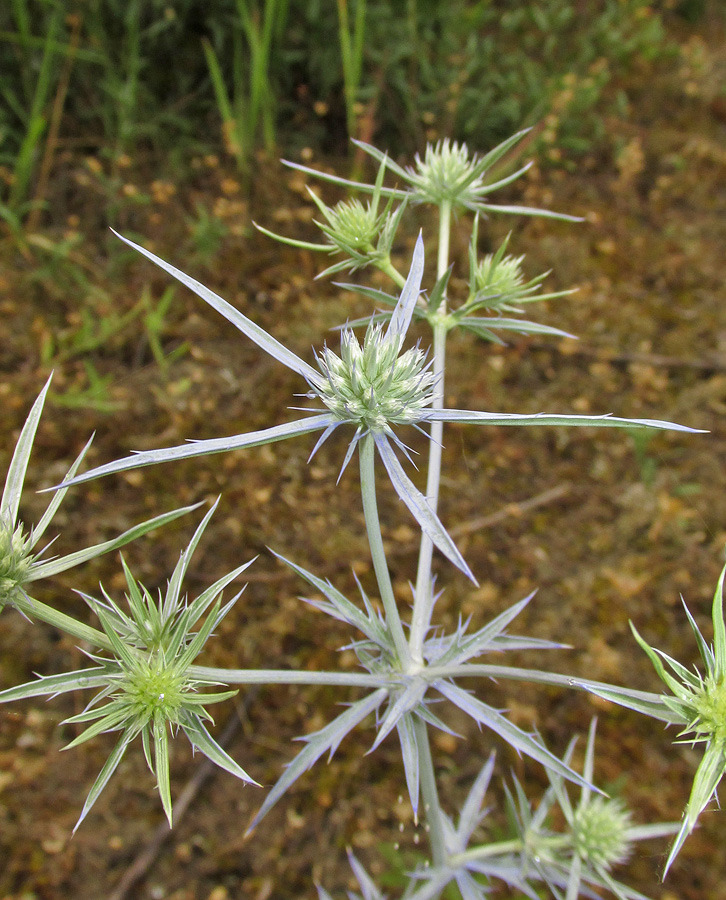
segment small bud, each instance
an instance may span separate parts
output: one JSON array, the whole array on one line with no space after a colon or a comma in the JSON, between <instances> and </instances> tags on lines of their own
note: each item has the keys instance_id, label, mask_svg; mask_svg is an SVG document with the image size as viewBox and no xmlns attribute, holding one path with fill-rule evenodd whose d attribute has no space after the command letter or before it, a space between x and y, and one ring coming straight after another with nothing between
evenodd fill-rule
<instances>
[{"instance_id":1,"label":"small bud","mask_svg":"<svg viewBox=\"0 0 726 900\"><path fill-rule=\"evenodd\" d=\"M31 539L25 536L22 524L18 524L13 530L0 521L0 610L6 605L12 605L18 593L29 576L33 559L31 552Z\"/></svg>"},{"instance_id":2,"label":"small bud","mask_svg":"<svg viewBox=\"0 0 726 900\"><path fill-rule=\"evenodd\" d=\"M631 818L629 813L620 801L595 796L575 810L572 826L572 834L576 852L585 861L598 868L608 870L613 866L623 862L629 857L630 845L629 833L631 828Z\"/></svg>"}]
</instances>

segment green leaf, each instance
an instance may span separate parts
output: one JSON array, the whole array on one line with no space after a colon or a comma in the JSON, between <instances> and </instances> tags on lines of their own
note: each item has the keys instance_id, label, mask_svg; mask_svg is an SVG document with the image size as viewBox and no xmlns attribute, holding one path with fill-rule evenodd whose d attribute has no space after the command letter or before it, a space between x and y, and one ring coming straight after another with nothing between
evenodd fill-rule
<instances>
[{"instance_id":1,"label":"green leaf","mask_svg":"<svg viewBox=\"0 0 726 900\"><path fill-rule=\"evenodd\" d=\"M17 519L18 509L26 472L36 432L52 377L52 373L34 403L21 431L8 471L2 497L0 501L0 522L3 528L14 529Z\"/></svg>"},{"instance_id":2,"label":"green leaf","mask_svg":"<svg viewBox=\"0 0 726 900\"><path fill-rule=\"evenodd\" d=\"M33 581L43 578L54 576L68 569L94 558L122 547L153 530L167 524L188 513L198 508L203 503L198 503L165 513L134 526L113 539L53 560L37 564L32 567L28 581ZM79 478L85 481L88 472Z\"/></svg>"},{"instance_id":3,"label":"green leaf","mask_svg":"<svg viewBox=\"0 0 726 900\"><path fill-rule=\"evenodd\" d=\"M89 668L50 676L42 676L31 682L0 691L0 704L17 700L47 695L53 696L75 690L104 687L108 682L108 670L104 667Z\"/></svg>"},{"instance_id":4,"label":"green leaf","mask_svg":"<svg viewBox=\"0 0 726 900\"><path fill-rule=\"evenodd\" d=\"M79 818L73 830L74 834L98 798L119 764L131 739L127 734L123 734L117 743L108 759L102 768L91 789L86 800Z\"/></svg>"},{"instance_id":5,"label":"green leaf","mask_svg":"<svg viewBox=\"0 0 726 900\"><path fill-rule=\"evenodd\" d=\"M244 771L239 765L214 739L207 730L198 714L188 712L180 724L192 745L199 750L213 763L243 781L258 786L260 785Z\"/></svg>"}]
</instances>

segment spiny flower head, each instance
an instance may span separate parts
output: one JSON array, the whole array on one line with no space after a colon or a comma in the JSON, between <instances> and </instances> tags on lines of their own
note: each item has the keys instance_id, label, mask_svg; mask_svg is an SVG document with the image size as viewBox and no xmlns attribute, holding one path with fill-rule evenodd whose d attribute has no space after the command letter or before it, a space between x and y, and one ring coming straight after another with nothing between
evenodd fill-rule
<instances>
[{"instance_id":1,"label":"spiny flower head","mask_svg":"<svg viewBox=\"0 0 726 900\"><path fill-rule=\"evenodd\" d=\"M708 740L726 748L726 678L709 673L701 683L702 687L701 692L694 692L692 701L693 709L696 715L692 723L688 726L688 730L695 732L695 740Z\"/></svg>"},{"instance_id":2,"label":"spiny flower head","mask_svg":"<svg viewBox=\"0 0 726 900\"><path fill-rule=\"evenodd\" d=\"M204 724L212 719L206 707L232 697L237 691L201 692L202 688L220 684L215 675L196 668L195 662L212 633L237 600L241 592L222 606L221 592L249 566L249 561L225 574L191 601L182 592L182 583L190 561L216 506L216 502L202 521L180 558L158 603L123 563L127 582L127 607L117 604L105 592L103 601L81 594L97 616L103 631L90 630L72 632L82 636L86 633L101 651L87 654L97 664L91 668L49 676L0 692L0 702L85 689L98 690L84 711L66 720L65 724L81 724L86 727L65 749L76 746L104 732L120 732L119 739L89 792L76 828L88 813L119 764L129 744L140 735L147 764L154 775L165 812L171 824L172 808L169 771L169 741L180 731L213 762L246 782L253 782L246 772L218 745Z\"/></svg>"},{"instance_id":3,"label":"spiny flower head","mask_svg":"<svg viewBox=\"0 0 726 900\"><path fill-rule=\"evenodd\" d=\"M464 204L466 200L475 201L478 197L478 192L484 187L483 174L478 165L480 158L475 154L471 155L465 143L452 142L447 138L433 145L427 144L423 160L417 153L414 167L407 167L407 171L417 199L423 202L439 203L447 201L453 204Z\"/></svg>"},{"instance_id":4,"label":"spiny flower head","mask_svg":"<svg viewBox=\"0 0 726 900\"><path fill-rule=\"evenodd\" d=\"M424 409L430 404L435 379L426 360L426 354L417 346L400 354L403 335L386 333L380 324L374 322L368 327L362 347L352 329L344 329L341 335L341 348L339 356L326 346L318 357L318 365L325 379L315 385L312 396L318 396L341 421L354 423L367 431L390 431L390 424L411 424L420 420Z\"/></svg>"},{"instance_id":5,"label":"spiny flower head","mask_svg":"<svg viewBox=\"0 0 726 900\"><path fill-rule=\"evenodd\" d=\"M625 862L630 854L631 839L630 834L632 826L631 815L622 802L616 799L609 799L599 795L595 795L575 809L571 827L574 849L578 856L595 867L608 870L615 865Z\"/></svg>"},{"instance_id":6,"label":"spiny flower head","mask_svg":"<svg viewBox=\"0 0 726 900\"><path fill-rule=\"evenodd\" d=\"M341 249L351 246L361 252L366 252L371 248L385 222L386 214L377 215L377 211L369 202L366 206L356 198L338 202L327 214L329 226L321 226L332 242Z\"/></svg>"},{"instance_id":7,"label":"spiny flower head","mask_svg":"<svg viewBox=\"0 0 726 900\"><path fill-rule=\"evenodd\" d=\"M524 256L514 257L509 255L498 261L495 254L487 254L479 263L475 275L475 291L502 295L511 294L524 283L524 276L522 270L522 264Z\"/></svg>"},{"instance_id":8,"label":"spiny flower head","mask_svg":"<svg viewBox=\"0 0 726 900\"><path fill-rule=\"evenodd\" d=\"M29 578L34 557L31 552L32 542L32 537L25 535L22 523L17 524L14 528L3 518L0 522L0 610L6 605L13 605L18 597L22 595L22 586Z\"/></svg>"}]
</instances>

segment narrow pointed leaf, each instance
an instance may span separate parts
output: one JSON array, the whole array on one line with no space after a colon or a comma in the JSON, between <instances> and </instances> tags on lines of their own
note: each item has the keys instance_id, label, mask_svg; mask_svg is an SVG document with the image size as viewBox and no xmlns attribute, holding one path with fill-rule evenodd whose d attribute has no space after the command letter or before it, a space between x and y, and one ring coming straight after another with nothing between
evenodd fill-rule
<instances>
[{"instance_id":1,"label":"narrow pointed leaf","mask_svg":"<svg viewBox=\"0 0 726 900\"><path fill-rule=\"evenodd\" d=\"M53 496L46 510L40 520L34 527L32 532L33 542L33 546L37 542L44 533L57 510L65 495L66 490L61 487ZM93 437L91 437L86 444L70 468L63 481L68 481L74 476L92 443Z\"/></svg>"},{"instance_id":2,"label":"narrow pointed leaf","mask_svg":"<svg viewBox=\"0 0 726 900\"><path fill-rule=\"evenodd\" d=\"M73 479L71 484L78 484L113 473L130 470L158 463L207 455L266 444L324 429L337 420L330 414L324 413L250 433L221 438L190 442L186 444L166 449L137 452L130 456L92 469Z\"/></svg>"},{"instance_id":3,"label":"narrow pointed leaf","mask_svg":"<svg viewBox=\"0 0 726 900\"><path fill-rule=\"evenodd\" d=\"M414 816L416 819L418 810L420 776L418 744L414 725L411 714L405 714L396 723L400 743L402 759L407 786Z\"/></svg>"},{"instance_id":4,"label":"narrow pointed leaf","mask_svg":"<svg viewBox=\"0 0 726 900\"><path fill-rule=\"evenodd\" d=\"M181 553L168 584L163 609L163 614L165 618L169 617L177 606L182 582L196 548L207 526L219 503L219 496L207 512L195 531L187 546Z\"/></svg>"},{"instance_id":5,"label":"narrow pointed leaf","mask_svg":"<svg viewBox=\"0 0 726 900\"><path fill-rule=\"evenodd\" d=\"M73 830L75 832L87 815L118 766L130 741L130 737L125 734L123 734L115 746L109 757L101 770L88 795L79 818Z\"/></svg>"},{"instance_id":6,"label":"narrow pointed leaf","mask_svg":"<svg viewBox=\"0 0 726 900\"><path fill-rule=\"evenodd\" d=\"M425 418L429 421L440 421L464 424L476 424L538 426L627 427L645 427L694 433L706 433L701 430L662 420L621 418L607 414L598 416L576 415L563 415L543 413L533 414L508 414L450 409L434 410L436 409L425 410Z\"/></svg>"},{"instance_id":7,"label":"narrow pointed leaf","mask_svg":"<svg viewBox=\"0 0 726 900\"><path fill-rule=\"evenodd\" d=\"M410 182L411 176L409 172L400 166L388 156L388 154L367 143L356 139L352 139L353 144L367 153L407 182Z\"/></svg>"},{"instance_id":8,"label":"narrow pointed leaf","mask_svg":"<svg viewBox=\"0 0 726 900\"><path fill-rule=\"evenodd\" d=\"M0 703L4 703L22 699L47 695L53 696L75 690L102 687L108 683L108 671L104 666L49 676L42 676L31 682L0 691Z\"/></svg>"},{"instance_id":9,"label":"narrow pointed leaf","mask_svg":"<svg viewBox=\"0 0 726 900\"><path fill-rule=\"evenodd\" d=\"M713 602L712 617L714 637L715 676L718 682L726 676L726 627L724 622L723 599L724 582L726 578L726 568L725 566L720 575Z\"/></svg>"},{"instance_id":10,"label":"narrow pointed leaf","mask_svg":"<svg viewBox=\"0 0 726 900\"><path fill-rule=\"evenodd\" d=\"M496 754L492 751L487 761L480 771L468 794L460 815L457 830L457 834L463 849L467 846L471 836L481 820L482 812L482 806L493 772Z\"/></svg>"},{"instance_id":11,"label":"narrow pointed leaf","mask_svg":"<svg viewBox=\"0 0 726 900\"><path fill-rule=\"evenodd\" d=\"M196 509L202 504L198 503L162 514L137 525L110 540L47 562L43 562L32 567L28 581L54 576L68 569L94 558L122 547L149 532L163 526Z\"/></svg>"},{"instance_id":12,"label":"narrow pointed leaf","mask_svg":"<svg viewBox=\"0 0 726 900\"><path fill-rule=\"evenodd\" d=\"M380 706L389 693L386 689L378 689L366 697L354 703L321 730L304 737L305 746L289 764L270 792L249 826L248 832L252 830L278 801L293 783L323 755L327 752L332 756L344 736L352 730Z\"/></svg>"},{"instance_id":13,"label":"narrow pointed leaf","mask_svg":"<svg viewBox=\"0 0 726 900\"><path fill-rule=\"evenodd\" d=\"M486 212L518 215L537 216L545 218L575 222L580 222L585 221L583 217L560 213L531 207L515 205L500 205L477 202L476 204L467 204L471 210L482 210Z\"/></svg>"},{"instance_id":14,"label":"narrow pointed leaf","mask_svg":"<svg viewBox=\"0 0 726 900\"><path fill-rule=\"evenodd\" d=\"M567 338L577 339L575 335L558 328L526 320L496 317L465 317L457 319L457 326L477 335L488 337L492 328L524 334L537 334Z\"/></svg>"},{"instance_id":15,"label":"narrow pointed leaf","mask_svg":"<svg viewBox=\"0 0 726 900\"><path fill-rule=\"evenodd\" d=\"M685 724L683 715L675 712L666 705L662 696L657 694L648 694L614 686L587 682L573 679L571 684L576 687L580 687L597 696L616 704L664 722L668 724L681 725Z\"/></svg>"},{"instance_id":16,"label":"narrow pointed leaf","mask_svg":"<svg viewBox=\"0 0 726 900\"><path fill-rule=\"evenodd\" d=\"M456 685L445 682L437 682L435 686L440 693L479 723L493 730L516 750L530 756L548 770L556 773L580 786L587 784L584 779L528 734L520 729L497 710L473 696Z\"/></svg>"},{"instance_id":17,"label":"narrow pointed leaf","mask_svg":"<svg viewBox=\"0 0 726 900\"><path fill-rule=\"evenodd\" d=\"M0 502L0 520L5 528L13 529L16 523L20 499L30 456L38 425L52 377L52 374L48 379L33 405L23 426L9 467L3 492Z\"/></svg>"},{"instance_id":18,"label":"narrow pointed leaf","mask_svg":"<svg viewBox=\"0 0 726 900\"><path fill-rule=\"evenodd\" d=\"M190 743L216 765L243 781L258 786L257 782L246 773L244 769L219 745L209 733L198 714L194 713L188 713L180 724Z\"/></svg>"},{"instance_id":19,"label":"narrow pointed leaf","mask_svg":"<svg viewBox=\"0 0 726 900\"><path fill-rule=\"evenodd\" d=\"M420 291L424 267L424 250L422 234L418 235L409 272L398 302L393 312L387 332L388 337L398 337L403 338L407 332Z\"/></svg>"},{"instance_id":20,"label":"narrow pointed leaf","mask_svg":"<svg viewBox=\"0 0 726 900\"><path fill-rule=\"evenodd\" d=\"M394 702L390 705L378 727L378 733L371 748L368 752L373 752L398 723L404 715L411 713L421 702L426 692L428 685L422 681L415 679L399 693Z\"/></svg>"},{"instance_id":21,"label":"narrow pointed leaf","mask_svg":"<svg viewBox=\"0 0 726 900\"><path fill-rule=\"evenodd\" d=\"M170 783L169 750L169 737L164 716L160 714L155 716L153 731L154 745L154 773L156 777L159 794L170 828L172 827L172 803Z\"/></svg>"},{"instance_id":22,"label":"narrow pointed leaf","mask_svg":"<svg viewBox=\"0 0 726 900\"><path fill-rule=\"evenodd\" d=\"M336 249L327 244L318 244L294 239L273 232L253 221L252 224L257 230L276 241L298 248L319 252L322 251L332 252Z\"/></svg>"},{"instance_id":23,"label":"narrow pointed leaf","mask_svg":"<svg viewBox=\"0 0 726 900\"><path fill-rule=\"evenodd\" d=\"M436 515L431 509L426 497L419 491L405 473L399 461L385 436L377 433L375 439L376 446L396 492L406 505L422 529L442 553L476 584L476 580L460 552Z\"/></svg>"},{"instance_id":24,"label":"narrow pointed leaf","mask_svg":"<svg viewBox=\"0 0 726 900\"><path fill-rule=\"evenodd\" d=\"M324 595L329 601L332 608L329 614L337 613L336 618L353 625L375 643L379 643L385 639L385 631L375 619L372 620L352 603L337 589L327 581L316 576L297 564L287 559L274 551L271 551L274 555Z\"/></svg>"},{"instance_id":25,"label":"narrow pointed leaf","mask_svg":"<svg viewBox=\"0 0 726 900\"><path fill-rule=\"evenodd\" d=\"M398 298L381 290L361 285L350 283L339 283L335 282L334 286L341 288L368 298L377 303L381 303L386 306L395 307L398 302ZM359 320L365 325L370 321L370 317ZM341 326L342 329L347 326Z\"/></svg>"},{"instance_id":26,"label":"narrow pointed leaf","mask_svg":"<svg viewBox=\"0 0 726 900\"><path fill-rule=\"evenodd\" d=\"M247 337L280 362L307 379L317 380L320 376L318 372L251 320L222 298L196 280L144 248L119 234L111 229L116 236L160 267L190 289L222 315Z\"/></svg>"},{"instance_id":27,"label":"narrow pointed leaf","mask_svg":"<svg viewBox=\"0 0 726 900\"><path fill-rule=\"evenodd\" d=\"M376 186L366 183L353 181L308 167L288 160L281 160L282 164L294 169L313 176L323 181L334 184L356 189L368 193L373 193ZM384 196L389 196L403 198L407 197L407 191L387 188L382 188L381 193ZM392 162L389 158L388 165L391 168Z\"/></svg>"}]
</instances>

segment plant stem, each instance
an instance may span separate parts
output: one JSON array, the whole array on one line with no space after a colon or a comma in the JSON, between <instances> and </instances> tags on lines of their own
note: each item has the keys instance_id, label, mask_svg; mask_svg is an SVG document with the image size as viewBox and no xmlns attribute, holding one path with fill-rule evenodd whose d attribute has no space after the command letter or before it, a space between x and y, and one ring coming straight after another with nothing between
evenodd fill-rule
<instances>
[{"instance_id":1,"label":"plant stem","mask_svg":"<svg viewBox=\"0 0 726 900\"><path fill-rule=\"evenodd\" d=\"M412 658L419 663L423 662L422 647L429 626L434 603L432 572L433 543L427 535L422 534L420 546L414 604L409 645ZM435 379L432 408L441 410L444 405L444 391L445 357L447 329L443 322L446 311L446 298L444 294L438 311L441 321L434 327L433 362L433 372ZM427 477L426 496L432 511L437 512L439 495L442 454L443 422L433 422L431 426ZM446 272L449 262L451 211L450 203L444 201L440 208L438 261L437 266L437 281Z\"/></svg>"},{"instance_id":2,"label":"plant stem","mask_svg":"<svg viewBox=\"0 0 726 900\"><path fill-rule=\"evenodd\" d=\"M519 853L523 848L523 842L517 838L511 840L492 843L471 848L461 853L455 854L450 857L449 862L450 866L464 866L467 862L508 853Z\"/></svg>"},{"instance_id":3,"label":"plant stem","mask_svg":"<svg viewBox=\"0 0 726 900\"><path fill-rule=\"evenodd\" d=\"M446 865L446 855L443 823L430 746L427 726L425 722L417 716L413 716L418 751L420 780L426 819L426 823L429 827L429 837L434 867L440 867Z\"/></svg>"},{"instance_id":4,"label":"plant stem","mask_svg":"<svg viewBox=\"0 0 726 900\"><path fill-rule=\"evenodd\" d=\"M373 435L369 432L360 440L359 447L361 490L365 520L371 555L380 595L386 615L386 623L395 645L399 661L404 671L408 666L411 658L398 611L384 549L377 507L375 484L375 447Z\"/></svg>"},{"instance_id":5,"label":"plant stem","mask_svg":"<svg viewBox=\"0 0 726 900\"><path fill-rule=\"evenodd\" d=\"M210 667L193 665L187 671L191 677L228 684L294 684L350 686L371 688L386 687L392 683L390 677L373 675L365 673L346 673L318 671L234 669Z\"/></svg>"}]
</instances>

